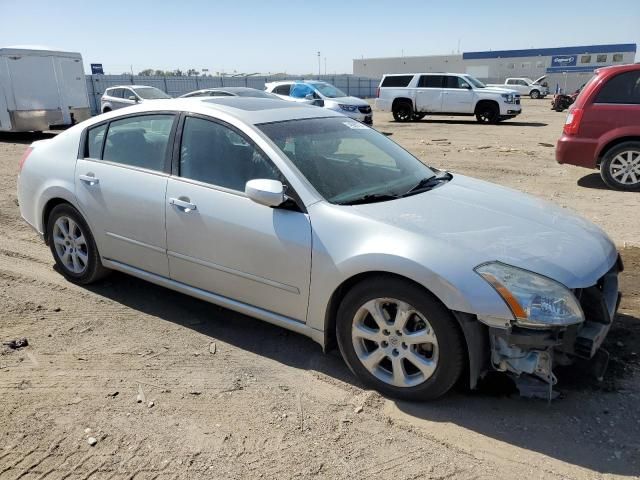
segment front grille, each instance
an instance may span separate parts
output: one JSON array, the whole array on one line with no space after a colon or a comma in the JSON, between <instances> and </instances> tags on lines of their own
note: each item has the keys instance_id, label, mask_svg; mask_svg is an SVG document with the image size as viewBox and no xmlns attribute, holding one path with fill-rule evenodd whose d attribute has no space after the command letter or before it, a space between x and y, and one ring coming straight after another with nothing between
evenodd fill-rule
<instances>
[{"instance_id":1,"label":"front grille","mask_svg":"<svg viewBox=\"0 0 640 480\"><path fill-rule=\"evenodd\" d=\"M360 106L362 107L358 107L358 109L361 113L366 114L370 114L372 110L370 106Z\"/></svg>"}]
</instances>

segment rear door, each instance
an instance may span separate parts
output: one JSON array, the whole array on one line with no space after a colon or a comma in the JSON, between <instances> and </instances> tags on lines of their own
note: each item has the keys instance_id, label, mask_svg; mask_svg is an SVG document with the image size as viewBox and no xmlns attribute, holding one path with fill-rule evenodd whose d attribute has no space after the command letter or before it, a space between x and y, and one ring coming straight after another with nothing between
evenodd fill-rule
<instances>
[{"instance_id":1,"label":"rear door","mask_svg":"<svg viewBox=\"0 0 640 480\"><path fill-rule=\"evenodd\" d=\"M444 77L445 86L443 94L443 112L470 114L474 112L474 98L475 94L471 88L471 85L461 77L457 76L449 75Z\"/></svg>"},{"instance_id":2,"label":"rear door","mask_svg":"<svg viewBox=\"0 0 640 480\"><path fill-rule=\"evenodd\" d=\"M165 214L165 195L170 162L171 145L175 113L155 113L154 114L132 115L93 127L87 131L84 153L76 163L76 196L93 233L103 258L135 267L145 271L169 277L166 249Z\"/></svg>"},{"instance_id":3,"label":"rear door","mask_svg":"<svg viewBox=\"0 0 640 480\"><path fill-rule=\"evenodd\" d=\"M86 86L86 81L81 60L77 58L58 57L58 61L60 66L61 76L61 81L59 82L60 92L62 99L62 105L66 107L63 111L69 108L89 108L87 89ZM71 122L69 117L68 123Z\"/></svg>"},{"instance_id":4,"label":"rear door","mask_svg":"<svg viewBox=\"0 0 640 480\"><path fill-rule=\"evenodd\" d=\"M416 110L425 113L439 113L443 111L443 86L444 76L440 75L421 75L418 80L418 83L416 89Z\"/></svg>"}]
</instances>

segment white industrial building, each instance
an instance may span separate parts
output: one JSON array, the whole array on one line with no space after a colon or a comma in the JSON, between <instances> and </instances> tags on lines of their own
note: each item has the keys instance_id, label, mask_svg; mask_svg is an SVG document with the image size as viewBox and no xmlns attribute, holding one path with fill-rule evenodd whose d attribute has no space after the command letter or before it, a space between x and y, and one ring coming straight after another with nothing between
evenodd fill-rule
<instances>
[{"instance_id":1,"label":"white industrial building","mask_svg":"<svg viewBox=\"0 0 640 480\"><path fill-rule=\"evenodd\" d=\"M567 92L574 91L588 80L597 68L610 65L634 63L637 48L636 44L611 44L607 45L596 45L534 49L466 52L462 54L353 59L353 75L375 78L379 78L388 73L448 72L457 73L466 73L474 76L486 83L502 83L507 77L527 77L535 80L543 75L547 75L546 81L552 93L557 88Z\"/></svg>"}]
</instances>

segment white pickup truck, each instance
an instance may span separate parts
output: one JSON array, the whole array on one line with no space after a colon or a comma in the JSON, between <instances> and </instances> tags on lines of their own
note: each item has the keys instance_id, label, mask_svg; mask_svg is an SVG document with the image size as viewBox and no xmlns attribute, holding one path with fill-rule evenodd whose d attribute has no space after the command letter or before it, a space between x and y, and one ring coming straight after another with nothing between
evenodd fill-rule
<instances>
[{"instance_id":1,"label":"white pickup truck","mask_svg":"<svg viewBox=\"0 0 640 480\"><path fill-rule=\"evenodd\" d=\"M517 91L500 88L488 88L481 82L470 75L451 73L418 73L416 74L388 74L383 77L377 91L376 108L382 111L391 111L396 121L402 122L419 120L428 115L460 115L475 116L480 123L494 123L515 117L521 113L520 95Z\"/></svg>"},{"instance_id":2,"label":"white pickup truck","mask_svg":"<svg viewBox=\"0 0 640 480\"><path fill-rule=\"evenodd\" d=\"M487 87L494 87L507 88L518 91L523 96L529 96L533 99L543 98L550 93L547 86L540 83L546 78L546 75L539 78L535 81L525 77L511 78L507 78L504 84L488 84Z\"/></svg>"}]
</instances>

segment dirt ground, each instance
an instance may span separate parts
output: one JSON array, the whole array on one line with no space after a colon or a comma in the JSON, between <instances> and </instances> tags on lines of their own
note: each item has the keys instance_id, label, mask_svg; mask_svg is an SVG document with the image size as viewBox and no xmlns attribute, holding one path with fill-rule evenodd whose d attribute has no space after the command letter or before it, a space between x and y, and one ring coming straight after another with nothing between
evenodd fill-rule
<instances>
[{"instance_id":1,"label":"dirt ground","mask_svg":"<svg viewBox=\"0 0 640 480\"><path fill-rule=\"evenodd\" d=\"M496 378L475 392L457 391L433 403L415 404L389 400L360 386L336 353L323 354L318 345L303 337L118 273L87 289L67 283L54 269L50 251L19 217L15 185L18 159L33 137L0 135L0 341L26 337L30 345L18 350L0 349L0 479L198 478L215 479L281 478L506 479L590 479L639 477L640 465L640 194L607 191L595 172L555 163L553 146L566 115L550 111L548 101L525 101L522 118L486 127L466 118L426 119L418 123L396 124L388 114L376 113L374 126L432 165L523 190L579 212L604 228L620 247L626 268L622 276L623 300L620 313L605 345L613 357L605 381L593 380L586 367L575 366L559 371L561 397L551 403L522 399ZM96 438L95 446L88 445L88 437Z\"/></svg>"}]
</instances>

